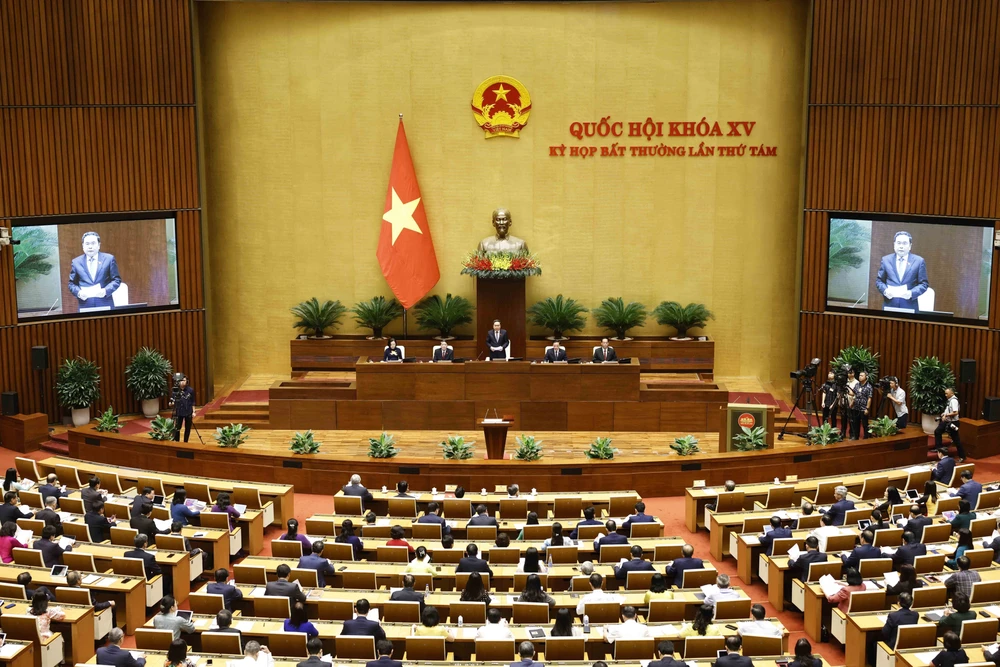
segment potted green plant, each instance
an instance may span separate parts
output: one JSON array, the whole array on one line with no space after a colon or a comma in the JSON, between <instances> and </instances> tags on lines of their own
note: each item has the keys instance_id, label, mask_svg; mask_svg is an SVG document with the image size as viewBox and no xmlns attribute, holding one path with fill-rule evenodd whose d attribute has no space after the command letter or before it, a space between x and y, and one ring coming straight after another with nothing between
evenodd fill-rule
<instances>
[{"instance_id":1,"label":"potted green plant","mask_svg":"<svg viewBox=\"0 0 1000 667\"><path fill-rule=\"evenodd\" d=\"M351 310L355 315L354 319L361 327L371 329L373 333L368 339L372 340L384 338L381 331L390 323L403 315L403 308L395 298L387 299L383 296L376 296L367 301L358 302Z\"/></svg>"},{"instance_id":2,"label":"potted green plant","mask_svg":"<svg viewBox=\"0 0 1000 667\"><path fill-rule=\"evenodd\" d=\"M733 449L737 451L751 451L766 449L766 433L763 426L757 426L752 428L748 428L744 426L741 433L737 434L733 439Z\"/></svg>"},{"instance_id":3,"label":"potted green plant","mask_svg":"<svg viewBox=\"0 0 1000 667\"><path fill-rule=\"evenodd\" d=\"M871 436L877 438L893 436L899 433L899 430L895 420L886 415L874 420L870 422L868 430Z\"/></svg>"},{"instance_id":4,"label":"potted green plant","mask_svg":"<svg viewBox=\"0 0 1000 667\"><path fill-rule=\"evenodd\" d=\"M842 435L840 429L832 426L831 424L825 422L819 425L811 427L807 433L807 443L817 445L826 445L842 441Z\"/></svg>"},{"instance_id":5,"label":"potted green plant","mask_svg":"<svg viewBox=\"0 0 1000 667\"><path fill-rule=\"evenodd\" d=\"M615 331L615 340L631 340L626 336L629 329L643 326L647 317L647 311L643 304L636 302L625 303L622 297L604 299L598 307L591 310L599 327Z\"/></svg>"},{"instance_id":6,"label":"potted green plant","mask_svg":"<svg viewBox=\"0 0 1000 667\"><path fill-rule=\"evenodd\" d=\"M670 446L670 448L676 451L681 456L687 456L700 453L699 442L698 438L690 434L688 435L676 438L674 442Z\"/></svg>"},{"instance_id":7,"label":"potted green plant","mask_svg":"<svg viewBox=\"0 0 1000 667\"><path fill-rule=\"evenodd\" d=\"M609 437L597 437L591 444L588 450L585 451L585 455L590 459L603 460L610 460L614 458L616 451L612 446L612 439Z\"/></svg>"},{"instance_id":8,"label":"potted green plant","mask_svg":"<svg viewBox=\"0 0 1000 667\"><path fill-rule=\"evenodd\" d=\"M463 436L447 436L446 440L441 442L439 446L442 447L443 455L444 459L460 460L464 460L472 458L474 451L474 441L466 442Z\"/></svg>"},{"instance_id":9,"label":"potted green plant","mask_svg":"<svg viewBox=\"0 0 1000 667\"><path fill-rule=\"evenodd\" d=\"M321 304L315 296L309 300L301 303L291 309L292 314L299 318L293 327L311 332L310 338L330 338L324 334L326 329L336 327L347 310L339 300L328 300Z\"/></svg>"},{"instance_id":10,"label":"potted green plant","mask_svg":"<svg viewBox=\"0 0 1000 667\"><path fill-rule=\"evenodd\" d=\"M525 461L535 461L541 459L543 455L542 448L542 441L530 435L522 435L515 438L518 446L513 456L514 459Z\"/></svg>"},{"instance_id":11,"label":"potted green plant","mask_svg":"<svg viewBox=\"0 0 1000 667\"><path fill-rule=\"evenodd\" d=\"M73 425L79 427L87 424L90 420L90 406L100 398L100 381L99 368L96 363L79 356L73 359L65 359L57 371L56 388L57 397L60 405L65 408L71 408Z\"/></svg>"},{"instance_id":12,"label":"potted green plant","mask_svg":"<svg viewBox=\"0 0 1000 667\"><path fill-rule=\"evenodd\" d=\"M372 458L391 458L396 456L400 450L395 447L396 439L394 435L383 432L377 437L369 438L369 445L368 456Z\"/></svg>"},{"instance_id":13,"label":"potted green plant","mask_svg":"<svg viewBox=\"0 0 1000 667\"><path fill-rule=\"evenodd\" d=\"M549 297L534 304L527 312L527 318L529 323L539 327L551 330L554 335L547 337L551 340L566 340L565 332L581 330L585 326L586 320L582 313L587 313L588 309L572 298L565 298L561 293L554 298Z\"/></svg>"},{"instance_id":14,"label":"potted green plant","mask_svg":"<svg viewBox=\"0 0 1000 667\"><path fill-rule=\"evenodd\" d=\"M854 371L856 378L863 371L867 373L869 385L875 386L879 376L879 353L874 353L865 346L850 346L841 350L831 362L831 367L835 372L848 366Z\"/></svg>"},{"instance_id":15,"label":"potted green plant","mask_svg":"<svg viewBox=\"0 0 1000 667\"><path fill-rule=\"evenodd\" d=\"M113 407L109 407L97 420L95 427L95 430L99 432L119 433L121 426L119 420L119 416L114 414Z\"/></svg>"},{"instance_id":16,"label":"potted green plant","mask_svg":"<svg viewBox=\"0 0 1000 667\"><path fill-rule=\"evenodd\" d=\"M232 423L224 427L218 427L213 435L219 447L228 448L236 448L243 444L248 440L251 427L241 424L234 424Z\"/></svg>"},{"instance_id":17,"label":"potted green plant","mask_svg":"<svg viewBox=\"0 0 1000 667\"><path fill-rule=\"evenodd\" d=\"M160 398L165 395L169 387L168 378L172 373L172 364L159 352L153 348L143 347L134 355L128 363L125 370L126 386L141 403L143 415L147 418L151 419L158 415L160 407Z\"/></svg>"},{"instance_id":18,"label":"potted green plant","mask_svg":"<svg viewBox=\"0 0 1000 667\"><path fill-rule=\"evenodd\" d=\"M321 442L314 439L314 434L311 429L303 433L299 432L295 433L290 442L290 450L297 454L314 454L319 453Z\"/></svg>"},{"instance_id":19,"label":"potted green plant","mask_svg":"<svg viewBox=\"0 0 1000 667\"><path fill-rule=\"evenodd\" d=\"M671 337L672 340L687 340L687 330L704 327L709 319L714 319L714 315L704 304L690 303L685 306L675 301L663 301L654 309L653 314L658 324L672 327L676 329L676 336Z\"/></svg>"},{"instance_id":20,"label":"potted green plant","mask_svg":"<svg viewBox=\"0 0 1000 667\"><path fill-rule=\"evenodd\" d=\"M935 356L930 357L919 357L914 360L909 372L909 396L913 409L921 413L921 424L924 432L930 434L934 432L936 427L935 418L945 411L947 403L944 393L944 389L955 386L955 377L949 364L941 361Z\"/></svg>"},{"instance_id":21,"label":"potted green plant","mask_svg":"<svg viewBox=\"0 0 1000 667\"><path fill-rule=\"evenodd\" d=\"M419 302L416 306L417 323L420 328L426 330L438 330L440 335L435 337L440 340L450 340L454 338L451 334L456 327L471 323L473 318L474 307L468 299L448 293L444 300L438 295L430 296Z\"/></svg>"},{"instance_id":22,"label":"potted green plant","mask_svg":"<svg viewBox=\"0 0 1000 667\"><path fill-rule=\"evenodd\" d=\"M158 416L152 420L149 434L152 439L159 441L167 441L173 439L175 430L175 419Z\"/></svg>"}]
</instances>

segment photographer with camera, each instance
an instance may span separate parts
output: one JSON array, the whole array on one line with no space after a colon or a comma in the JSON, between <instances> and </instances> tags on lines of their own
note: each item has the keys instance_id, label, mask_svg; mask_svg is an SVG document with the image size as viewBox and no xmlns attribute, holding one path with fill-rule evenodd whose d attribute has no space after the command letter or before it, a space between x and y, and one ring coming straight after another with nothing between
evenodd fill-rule
<instances>
[{"instance_id":1,"label":"photographer with camera","mask_svg":"<svg viewBox=\"0 0 1000 667\"><path fill-rule=\"evenodd\" d=\"M837 422L837 408L836 401L838 392L837 387L835 372L831 369L828 373L827 380L821 388L820 391L822 411L822 421L830 423L832 427L836 428Z\"/></svg>"},{"instance_id":2,"label":"photographer with camera","mask_svg":"<svg viewBox=\"0 0 1000 667\"><path fill-rule=\"evenodd\" d=\"M936 447L940 448L944 447L942 437L947 430L956 448L959 463L963 462L966 458L964 449L961 442L959 432L959 402L954 389L950 387L945 390L945 396L947 400L947 404L945 410L940 417L940 422L934 432Z\"/></svg>"},{"instance_id":3,"label":"photographer with camera","mask_svg":"<svg viewBox=\"0 0 1000 667\"><path fill-rule=\"evenodd\" d=\"M854 400L851 407L850 440L856 440L868 437L868 425L870 416L873 391L873 387L867 382L867 374L864 370L858 374L857 386L853 389Z\"/></svg>"},{"instance_id":4,"label":"photographer with camera","mask_svg":"<svg viewBox=\"0 0 1000 667\"><path fill-rule=\"evenodd\" d=\"M181 425L184 424L184 442L188 442L193 421L193 410L195 402L195 392L188 384L187 376L177 372L174 376L174 386L172 390L170 403L174 408L174 419L175 427L173 441L179 441Z\"/></svg>"},{"instance_id":5,"label":"photographer with camera","mask_svg":"<svg viewBox=\"0 0 1000 667\"><path fill-rule=\"evenodd\" d=\"M879 384L884 393L885 397L891 402L897 427L901 430L907 426L908 420L908 409L905 402L906 394L904 390L899 386L897 378L893 377L880 379Z\"/></svg>"}]
</instances>

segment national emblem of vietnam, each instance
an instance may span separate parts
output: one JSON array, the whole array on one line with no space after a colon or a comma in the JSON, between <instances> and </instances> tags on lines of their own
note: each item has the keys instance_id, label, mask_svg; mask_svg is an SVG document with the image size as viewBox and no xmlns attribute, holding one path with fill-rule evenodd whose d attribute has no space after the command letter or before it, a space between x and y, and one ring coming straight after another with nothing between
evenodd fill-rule
<instances>
[{"instance_id":1,"label":"national emblem of vietnam","mask_svg":"<svg viewBox=\"0 0 1000 667\"><path fill-rule=\"evenodd\" d=\"M473 95L472 108L477 122L484 130L486 138L501 136L518 137L521 129L526 125L531 107L530 97L525 87L518 80L501 75L488 78L480 84Z\"/></svg>"}]
</instances>

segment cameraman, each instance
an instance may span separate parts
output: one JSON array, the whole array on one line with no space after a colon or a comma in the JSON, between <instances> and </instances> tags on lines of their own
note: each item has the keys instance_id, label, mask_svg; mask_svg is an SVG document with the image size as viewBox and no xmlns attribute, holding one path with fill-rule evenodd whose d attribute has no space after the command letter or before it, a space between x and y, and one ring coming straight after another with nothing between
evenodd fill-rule
<instances>
[{"instance_id":1,"label":"cameraman","mask_svg":"<svg viewBox=\"0 0 1000 667\"><path fill-rule=\"evenodd\" d=\"M835 379L835 372L831 370L828 374L827 380L821 388L820 391L822 410L822 418L823 422L829 421L832 427L836 428L837 416L837 408L836 403L837 391L837 387Z\"/></svg>"},{"instance_id":2,"label":"cameraman","mask_svg":"<svg viewBox=\"0 0 1000 667\"><path fill-rule=\"evenodd\" d=\"M959 431L959 402L954 389L949 387L945 391L945 396L947 400L947 405L944 412L940 415L940 422L935 430L935 443L938 448L943 447L942 437L946 430L951 437L952 441L956 448L959 462L965 461L965 452L960 440Z\"/></svg>"},{"instance_id":3,"label":"cameraman","mask_svg":"<svg viewBox=\"0 0 1000 667\"><path fill-rule=\"evenodd\" d=\"M885 394L886 398L892 403L893 410L896 417L896 425L901 430L906 428L908 421L908 409L905 402L906 396L905 392L898 384L898 379L892 376L889 380L889 389Z\"/></svg>"},{"instance_id":4,"label":"cameraman","mask_svg":"<svg viewBox=\"0 0 1000 667\"><path fill-rule=\"evenodd\" d=\"M849 439L856 440L868 437L868 427L873 391L872 387L867 380L867 374L864 370L858 374L858 382L853 392L854 398L851 410L850 435Z\"/></svg>"},{"instance_id":5,"label":"cameraman","mask_svg":"<svg viewBox=\"0 0 1000 667\"><path fill-rule=\"evenodd\" d=\"M175 387L172 396L171 401L174 405L175 411L174 415L175 421L174 441L179 441L181 425L183 422L185 428L184 437L184 442L188 442L193 420L193 409L195 401L195 393L193 389L188 386L188 380L187 376L182 375Z\"/></svg>"}]
</instances>

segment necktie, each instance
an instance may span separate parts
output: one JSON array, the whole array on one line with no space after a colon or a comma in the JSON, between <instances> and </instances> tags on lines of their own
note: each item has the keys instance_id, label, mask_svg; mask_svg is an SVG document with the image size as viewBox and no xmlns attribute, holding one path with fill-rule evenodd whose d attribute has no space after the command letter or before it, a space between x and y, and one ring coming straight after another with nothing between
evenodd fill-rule
<instances>
[{"instance_id":1,"label":"necktie","mask_svg":"<svg viewBox=\"0 0 1000 667\"><path fill-rule=\"evenodd\" d=\"M96 261L96 257L91 257L88 261L88 269L92 280L96 279L96 267L97 269Z\"/></svg>"}]
</instances>

